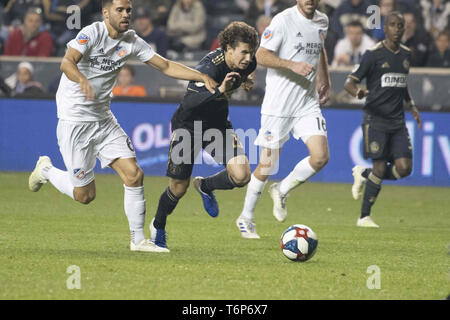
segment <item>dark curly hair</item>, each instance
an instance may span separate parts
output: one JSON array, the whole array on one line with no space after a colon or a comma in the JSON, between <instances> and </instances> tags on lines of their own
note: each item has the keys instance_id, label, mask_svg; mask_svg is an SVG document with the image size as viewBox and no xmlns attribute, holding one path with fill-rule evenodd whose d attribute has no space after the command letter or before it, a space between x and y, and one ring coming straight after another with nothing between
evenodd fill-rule
<instances>
[{"instance_id":1,"label":"dark curly hair","mask_svg":"<svg viewBox=\"0 0 450 320\"><path fill-rule=\"evenodd\" d=\"M241 42L249 44L251 48L256 50L259 45L259 36L255 28L243 22L239 21L234 21L227 25L225 29L220 32L218 38L220 43L220 47L225 51L227 49L227 45L234 49L239 44L237 43Z\"/></svg>"}]
</instances>

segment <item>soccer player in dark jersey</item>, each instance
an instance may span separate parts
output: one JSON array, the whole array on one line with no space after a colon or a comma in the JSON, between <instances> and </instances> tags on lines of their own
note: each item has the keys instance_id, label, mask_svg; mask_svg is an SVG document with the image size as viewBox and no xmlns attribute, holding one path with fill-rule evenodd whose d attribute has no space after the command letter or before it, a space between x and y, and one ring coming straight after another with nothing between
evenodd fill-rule
<instances>
[{"instance_id":1,"label":"soccer player in dark jersey","mask_svg":"<svg viewBox=\"0 0 450 320\"><path fill-rule=\"evenodd\" d=\"M352 95L360 99L367 97L363 111L363 140L364 158L372 158L373 168L364 168L356 165L353 169L354 183L352 189L353 199L358 199L365 184L361 215L357 222L357 226L364 227L380 227L370 218L371 208L376 200L381 188L382 180L396 180L410 175L412 168L412 147L408 131L405 124L404 105L410 110L420 129L421 127L421 120L419 112L410 94L407 84L407 78L410 66L411 53L409 49L400 42L405 29L404 17L399 12L393 12L388 15L384 28L386 39L364 54L361 63L349 76L345 84L345 89ZM366 77L367 89L358 88L357 86Z\"/></svg>"},{"instance_id":2,"label":"soccer player in dark jersey","mask_svg":"<svg viewBox=\"0 0 450 320\"><path fill-rule=\"evenodd\" d=\"M169 187L161 194L156 214L150 225L151 238L157 246L167 249L165 228L167 216L174 210L178 202L186 192L189 185L195 159L202 149L209 153L217 162L222 164L227 168L214 175L206 178L196 177L193 181L194 187L201 195L205 209L211 217L216 217L219 211L213 190L226 190L245 186L250 180L251 173L248 159L241 143L234 132L232 125L228 120L228 99L234 90L242 86L246 90L251 89L253 84L252 75L256 68L255 54L259 44L259 37L257 31L252 27L243 22L232 22L219 34L220 48L207 54L195 68L200 71L207 74L219 84L214 93L209 92L203 83L191 81L188 86L186 93L179 107L174 114L171 121L173 133L171 141L166 175L170 178Z\"/></svg>"}]
</instances>

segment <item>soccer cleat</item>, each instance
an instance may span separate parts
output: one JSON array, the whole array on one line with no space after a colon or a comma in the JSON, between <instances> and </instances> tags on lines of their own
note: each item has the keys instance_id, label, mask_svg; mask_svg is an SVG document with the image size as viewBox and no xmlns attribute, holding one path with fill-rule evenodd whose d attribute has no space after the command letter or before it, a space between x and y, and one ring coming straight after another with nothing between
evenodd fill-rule
<instances>
[{"instance_id":1,"label":"soccer cleat","mask_svg":"<svg viewBox=\"0 0 450 320\"><path fill-rule=\"evenodd\" d=\"M155 219L153 218L150 224L150 227L151 241L163 251L160 252L171 252L168 248L166 243L167 239L167 235L165 230L163 229L156 229L153 224Z\"/></svg>"},{"instance_id":2,"label":"soccer cleat","mask_svg":"<svg viewBox=\"0 0 450 320\"><path fill-rule=\"evenodd\" d=\"M207 213L212 217L217 217L219 213L219 210L217 201L215 197L214 192L210 192L209 194L206 193L201 190L201 182L203 179L203 177L195 177L193 181L194 188L198 191L202 198L204 207Z\"/></svg>"},{"instance_id":3,"label":"soccer cleat","mask_svg":"<svg viewBox=\"0 0 450 320\"><path fill-rule=\"evenodd\" d=\"M236 224L241 233L242 238L253 239L260 239L260 237L256 232L256 226L253 220L248 220L240 217L236 220Z\"/></svg>"},{"instance_id":4,"label":"soccer cleat","mask_svg":"<svg viewBox=\"0 0 450 320\"><path fill-rule=\"evenodd\" d=\"M130 250L132 251L151 252L169 252L167 248L162 248L158 246L149 239L144 239L138 244L137 245L132 242L130 242Z\"/></svg>"},{"instance_id":5,"label":"soccer cleat","mask_svg":"<svg viewBox=\"0 0 450 320\"><path fill-rule=\"evenodd\" d=\"M42 170L47 167L51 167L52 165L50 158L47 156L40 156L33 171L30 175L29 178L29 187L30 191L35 192L39 191L39 190L42 186L44 184L48 182L48 180L43 177L42 174Z\"/></svg>"},{"instance_id":6,"label":"soccer cleat","mask_svg":"<svg viewBox=\"0 0 450 320\"><path fill-rule=\"evenodd\" d=\"M352 172L354 178L354 182L352 186L352 195L355 200L358 200L362 194L362 191L366 182L366 178L362 177L362 172L366 169L361 166L356 165L358 166L353 167Z\"/></svg>"},{"instance_id":7,"label":"soccer cleat","mask_svg":"<svg viewBox=\"0 0 450 320\"><path fill-rule=\"evenodd\" d=\"M356 225L359 227L374 228L379 228L379 226L372 220L370 216L367 216L363 218L359 218Z\"/></svg>"},{"instance_id":8,"label":"soccer cleat","mask_svg":"<svg viewBox=\"0 0 450 320\"><path fill-rule=\"evenodd\" d=\"M280 183L273 183L269 188L269 192L273 201L273 214L276 219L280 222L286 221L285 220L287 216L286 201L287 195L282 195L279 189Z\"/></svg>"}]
</instances>

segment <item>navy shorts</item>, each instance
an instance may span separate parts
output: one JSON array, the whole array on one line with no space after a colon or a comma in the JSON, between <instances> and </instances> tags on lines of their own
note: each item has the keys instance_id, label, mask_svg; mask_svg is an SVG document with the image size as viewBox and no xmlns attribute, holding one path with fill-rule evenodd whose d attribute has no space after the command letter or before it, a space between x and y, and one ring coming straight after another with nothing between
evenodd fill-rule
<instances>
[{"instance_id":1,"label":"navy shorts","mask_svg":"<svg viewBox=\"0 0 450 320\"><path fill-rule=\"evenodd\" d=\"M362 125L363 131L363 140L364 158L367 159L369 158L373 160L384 160L390 162L392 162L400 158L407 158L412 159L412 149L411 140L406 126L403 127L397 130L389 131L383 131L372 127L371 123L365 123Z\"/></svg>"},{"instance_id":2,"label":"navy shorts","mask_svg":"<svg viewBox=\"0 0 450 320\"><path fill-rule=\"evenodd\" d=\"M245 155L245 151L242 144L232 128L224 129L210 129L206 131L195 132L185 128L177 128L172 134L169 152L169 157L167 165L166 176L179 180L186 180L191 176L195 162L199 153L204 150L213 158L216 163L226 165L228 161L240 155Z\"/></svg>"}]
</instances>

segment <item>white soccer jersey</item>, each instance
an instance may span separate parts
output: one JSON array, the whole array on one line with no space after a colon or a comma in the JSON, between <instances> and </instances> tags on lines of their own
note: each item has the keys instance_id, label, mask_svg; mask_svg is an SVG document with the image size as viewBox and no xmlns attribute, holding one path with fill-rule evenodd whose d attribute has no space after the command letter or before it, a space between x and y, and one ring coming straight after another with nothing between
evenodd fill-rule
<instances>
[{"instance_id":1,"label":"white soccer jersey","mask_svg":"<svg viewBox=\"0 0 450 320\"><path fill-rule=\"evenodd\" d=\"M310 20L303 16L295 5L276 15L262 36L261 46L274 52L282 59L311 64L315 69L309 76L303 77L288 70L268 68L266 78L266 88L261 113L263 114L281 117L299 117L314 112L320 107L316 95L316 74L322 49L328 28L328 16L316 10L314 17Z\"/></svg>"},{"instance_id":2,"label":"white soccer jersey","mask_svg":"<svg viewBox=\"0 0 450 320\"><path fill-rule=\"evenodd\" d=\"M56 96L57 107L58 111L58 118L71 121L98 121L112 116L110 108L111 93L116 81L120 69L126 62L130 58L135 57L142 62L146 62L152 58L155 53L151 47L132 30L125 32L118 39L113 39L109 36L107 28L104 22L96 22L84 28L78 33L77 37L69 42L67 46L75 49L84 55L77 65L79 70L89 81L95 92L95 97L93 101L89 101L81 92L79 83L73 82L63 73Z\"/></svg>"}]
</instances>

